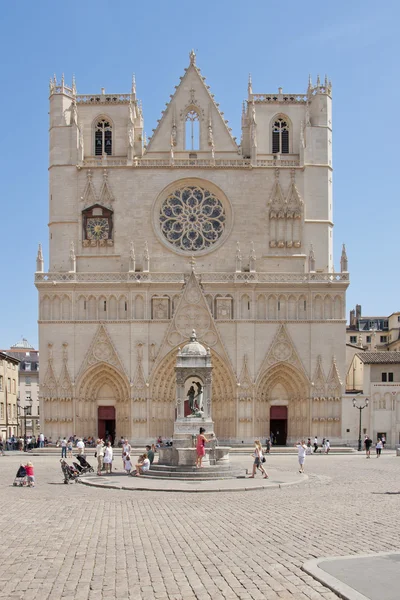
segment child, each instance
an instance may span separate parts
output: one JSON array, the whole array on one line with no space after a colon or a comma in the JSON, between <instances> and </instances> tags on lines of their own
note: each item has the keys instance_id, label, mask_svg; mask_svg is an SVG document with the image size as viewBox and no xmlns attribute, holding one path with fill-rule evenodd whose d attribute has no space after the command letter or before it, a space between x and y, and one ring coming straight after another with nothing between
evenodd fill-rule
<instances>
[{"instance_id":1,"label":"child","mask_svg":"<svg viewBox=\"0 0 400 600\"><path fill-rule=\"evenodd\" d=\"M125 458L124 456L124 464L125 472L129 475L131 471L132 467L132 465L131 458L129 454L126 454Z\"/></svg>"},{"instance_id":2,"label":"child","mask_svg":"<svg viewBox=\"0 0 400 600\"><path fill-rule=\"evenodd\" d=\"M35 481L33 464L30 462L28 462L25 466L26 473L27 475L28 487L34 487L35 485Z\"/></svg>"},{"instance_id":3,"label":"child","mask_svg":"<svg viewBox=\"0 0 400 600\"><path fill-rule=\"evenodd\" d=\"M67 443L67 456L70 458L74 457L73 456L72 452L73 448L72 440L70 438L69 441Z\"/></svg>"}]
</instances>

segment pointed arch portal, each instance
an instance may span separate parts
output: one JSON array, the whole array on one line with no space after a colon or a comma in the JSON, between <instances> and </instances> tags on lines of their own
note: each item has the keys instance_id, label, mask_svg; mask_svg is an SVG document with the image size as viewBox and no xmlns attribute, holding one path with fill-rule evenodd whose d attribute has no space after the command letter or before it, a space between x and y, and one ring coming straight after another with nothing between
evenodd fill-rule
<instances>
[{"instance_id":1,"label":"pointed arch portal","mask_svg":"<svg viewBox=\"0 0 400 600\"><path fill-rule=\"evenodd\" d=\"M83 373L77 387L76 419L75 430L77 436L92 435L104 438L107 433L113 439L130 434L129 425L130 390L129 381L121 372L109 364L101 362Z\"/></svg>"}]
</instances>

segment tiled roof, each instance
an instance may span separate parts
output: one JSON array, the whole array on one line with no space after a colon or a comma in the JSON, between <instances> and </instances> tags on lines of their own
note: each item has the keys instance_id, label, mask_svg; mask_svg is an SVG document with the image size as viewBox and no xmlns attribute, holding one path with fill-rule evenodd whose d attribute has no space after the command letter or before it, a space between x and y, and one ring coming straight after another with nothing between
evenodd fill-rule
<instances>
[{"instance_id":1,"label":"tiled roof","mask_svg":"<svg viewBox=\"0 0 400 600\"><path fill-rule=\"evenodd\" d=\"M400 351L384 351L380 352L369 352L357 353L356 356L365 364L393 364L400 363Z\"/></svg>"}]
</instances>

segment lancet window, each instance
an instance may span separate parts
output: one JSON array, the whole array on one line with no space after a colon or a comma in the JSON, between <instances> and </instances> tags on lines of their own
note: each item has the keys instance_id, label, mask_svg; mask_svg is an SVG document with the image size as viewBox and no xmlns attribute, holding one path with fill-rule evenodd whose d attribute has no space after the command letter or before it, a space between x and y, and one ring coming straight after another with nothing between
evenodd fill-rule
<instances>
[{"instance_id":1,"label":"lancet window","mask_svg":"<svg viewBox=\"0 0 400 600\"><path fill-rule=\"evenodd\" d=\"M101 118L103 119L98 120L95 127L95 156L102 156L103 154L112 155L112 126L110 121L105 118Z\"/></svg>"},{"instance_id":2,"label":"lancet window","mask_svg":"<svg viewBox=\"0 0 400 600\"><path fill-rule=\"evenodd\" d=\"M287 120L283 117L278 117L274 121L272 129L272 153L277 154L285 153L289 153L289 125Z\"/></svg>"},{"instance_id":3,"label":"lancet window","mask_svg":"<svg viewBox=\"0 0 400 600\"><path fill-rule=\"evenodd\" d=\"M185 150L195 151L200 149L200 118L198 112L192 107L186 114L185 123Z\"/></svg>"}]
</instances>

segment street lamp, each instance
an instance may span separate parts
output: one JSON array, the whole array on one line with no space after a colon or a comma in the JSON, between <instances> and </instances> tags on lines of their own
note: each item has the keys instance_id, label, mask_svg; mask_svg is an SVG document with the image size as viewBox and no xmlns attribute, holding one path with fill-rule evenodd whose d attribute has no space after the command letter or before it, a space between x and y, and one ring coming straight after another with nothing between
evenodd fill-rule
<instances>
[{"instance_id":1,"label":"street lamp","mask_svg":"<svg viewBox=\"0 0 400 600\"><path fill-rule=\"evenodd\" d=\"M361 431L362 410L367 407L369 403L369 399L367 397L365 400L365 404L362 406L357 406L355 397L353 400L353 407L358 409L359 411L359 430L358 447L358 451L361 451L362 448Z\"/></svg>"},{"instance_id":2,"label":"street lamp","mask_svg":"<svg viewBox=\"0 0 400 600\"><path fill-rule=\"evenodd\" d=\"M27 442L26 429L26 420L27 414L30 414L31 409L31 405L27 405L23 406L19 405L19 409L24 411L24 447L23 449L25 453L27 451L27 447L26 440Z\"/></svg>"}]
</instances>

